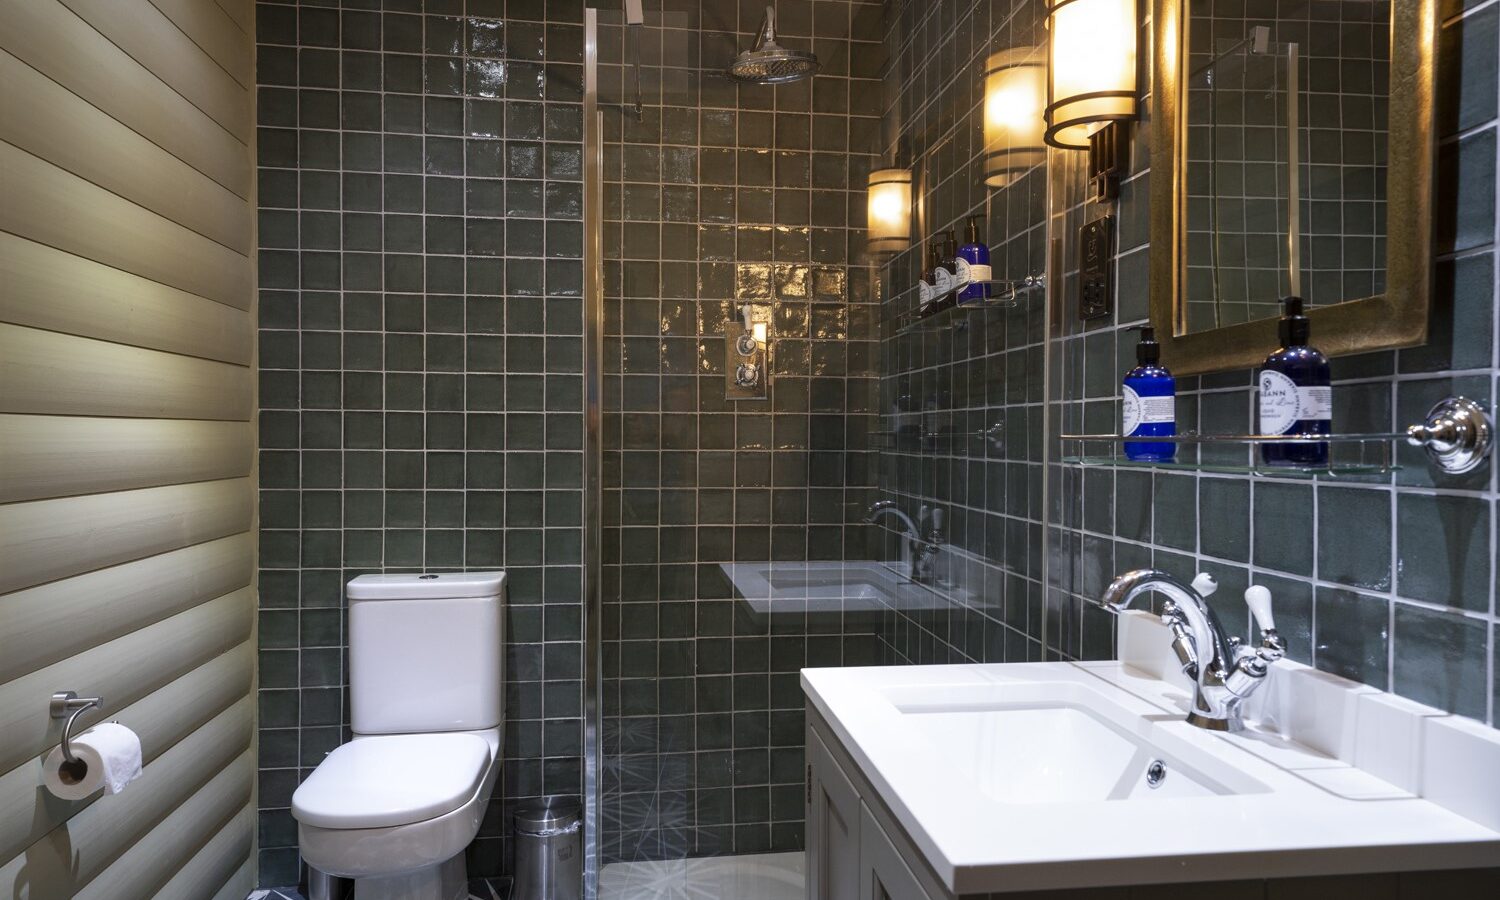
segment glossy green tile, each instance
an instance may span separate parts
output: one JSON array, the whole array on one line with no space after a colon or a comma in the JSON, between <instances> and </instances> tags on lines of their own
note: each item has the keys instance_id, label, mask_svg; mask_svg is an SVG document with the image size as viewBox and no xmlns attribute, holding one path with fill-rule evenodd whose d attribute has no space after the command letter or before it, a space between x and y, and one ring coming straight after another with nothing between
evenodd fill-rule
<instances>
[{"instance_id":1,"label":"glossy green tile","mask_svg":"<svg viewBox=\"0 0 1500 900\"><path fill-rule=\"evenodd\" d=\"M1152 501L1152 476L1149 471L1122 469L1116 473L1115 488L1115 533L1121 537L1139 541L1148 541L1151 534L1151 525L1154 508Z\"/></svg>"},{"instance_id":2,"label":"glossy green tile","mask_svg":"<svg viewBox=\"0 0 1500 900\"><path fill-rule=\"evenodd\" d=\"M1241 562L1248 562L1250 557L1250 485L1248 480L1239 478L1206 478L1197 478L1198 494L1198 507L1199 551L1206 555Z\"/></svg>"},{"instance_id":3,"label":"glossy green tile","mask_svg":"<svg viewBox=\"0 0 1500 900\"><path fill-rule=\"evenodd\" d=\"M1156 543L1184 551L1197 550L1198 517L1197 477L1193 475L1168 474L1164 472L1156 474L1153 499L1154 513L1154 539Z\"/></svg>"},{"instance_id":4,"label":"glossy green tile","mask_svg":"<svg viewBox=\"0 0 1500 900\"><path fill-rule=\"evenodd\" d=\"M1464 250L1493 243L1495 224L1496 130L1491 128L1467 136L1454 143L1443 144L1438 151L1435 219L1436 223L1436 246L1439 252Z\"/></svg>"},{"instance_id":5,"label":"glossy green tile","mask_svg":"<svg viewBox=\"0 0 1500 900\"><path fill-rule=\"evenodd\" d=\"M1252 484L1253 562L1258 567L1286 573L1309 576L1313 573L1314 552L1313 509L1314 499L1312 485L1257 481Z\"/></svg>"},{"instance_id":6,"label":"glossy green tile","mask_svg":"<svg viewBox=\"0 0 1500 900\"><path fill-rule=\"evenodd\" d=\"M1486 658L1487 626L1483 621L1397 603L1395 612L1393 689L1398 694L1462 715L1483 719L1487 712Z\"/></svg>"},{"instance_id":7,"label":"glossy green tile","mask_svg":"<svg viewBox=\"0 0 1500 900\"><path fill-rule=\"evenodd\" d=\"M1319 669L1383 689L1387 688L1390 603L1382 598L1348 590L1317 587L1314 602L1315 629L1314 640L1314 664Z\"/></svg>"},{"instance_id":8,"label":"glossy green tile","mask_svg":"<svg viewBox=\"0 0 1500 900\"><path fill-rule=\"evenodd\" d=\"M1446 135L1468 130L1496 117L1497 61L1500 57L1500 18L1494 8L1486 8L1448 23L1441 28L1439 39L1439 76L1448 87L1440 92L1436 114L1439 132Z\"/></svg>"},{"instance_id":9,"label":"glossy green tile","mask_svg":"<svg viewBox=\"0 0 1500 900\"><path fill-rule=\"evenodd\" d=\"M1490 502L1470 497L1404 493L1398 497L1397 562L1397 593L1406 598L1478 612L1488 612L1490 608L1489 593L1492 577Z\"/></svg>"},{"instance_id":10,"label":"glossy green tile","mask_svg":"<svg viewBox=\"0 0 1500 900\"><path fill-rule=\"evenodd\" d=\"M1321 580L1338 582L1359 588L1382 591L1391 588L1391 494L1384 489L1337 488L1320 485L1317 490L1318 541L1317 546L1318 575Z\"/></svg>"}]
</instances>

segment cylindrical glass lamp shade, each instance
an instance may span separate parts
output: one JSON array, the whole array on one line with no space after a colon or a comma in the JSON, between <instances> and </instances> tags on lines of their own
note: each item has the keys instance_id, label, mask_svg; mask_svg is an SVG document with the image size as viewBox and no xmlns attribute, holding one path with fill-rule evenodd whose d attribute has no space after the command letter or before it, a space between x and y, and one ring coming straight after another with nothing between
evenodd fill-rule
<instances>
[{"instance_id":1,"label":"cylindrical glass lamp shade","mask_svg":"<svg viewBox=\"0 0 1500 900\"><path fill-rule=\"evenodd\" d=\"M871 171L868 177L867 217L868 247L872 253L896 253L910 247L911 196L912 176L910 169L884 168Z\"/></svg>"},{"instance_id":2,"label":"cylindrical glass lamp shade","mask_svg":"<svg viewBox=\"0 0 1500 900\"><path fill-rule=\"evenodd\" d=\"M1090 136L1110 121L1134 119L1137 109L1137 0L1048 0L1049 68L1046 143L1064 149L1088 149Z\"/></svg>"},{"instance_id":3,"label":"cylindrical glass lamp shade","mask_svg":"<svg viewBox=\"0 0 1500 900\"><path fill-rule=\"evenodd\" d=\"M985 184L991 187L1004 187L1032 168L1045 162L1046 150L1044 143L1045 120L1043 116L1046 92L1046 67L1039 51L1034 48L1014 48L992 54L986 65L984 105L984 125Z\"/></svg>"}]
</instances>

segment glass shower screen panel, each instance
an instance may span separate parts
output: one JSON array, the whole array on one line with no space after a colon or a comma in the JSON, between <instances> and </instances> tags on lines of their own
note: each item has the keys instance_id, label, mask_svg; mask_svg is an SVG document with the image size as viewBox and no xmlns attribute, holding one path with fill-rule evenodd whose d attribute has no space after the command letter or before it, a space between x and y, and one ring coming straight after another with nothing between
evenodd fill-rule
<instances>
[{"instance_id":1,"label":"glass shower screen panel","mask_svg":"<svg viewBox=\"0 0 1500 900\"><path fill-rule=\"evenodd\" d=\"M812 48L836 61L814 79L772 87L738 84L725 73L729 61L752 41L762 10L706 1L645 9L645 23L626 26L622 10L599 10L599 108L603 114L602 584L602 739L600 848L607 882L610 863L802 850L804 723L800 668L876 663L882 591L891 569L871 563L870 528L861 522L871 499L877 317L862 228L847 212L862 205L870 154L880 117L878 65L851 67L855 15L881 15L878 3L780 3L776 39L789 47ZM726 379L747 310L763 363L765 399L729 399Z\"/></svg>"}]
</instances>

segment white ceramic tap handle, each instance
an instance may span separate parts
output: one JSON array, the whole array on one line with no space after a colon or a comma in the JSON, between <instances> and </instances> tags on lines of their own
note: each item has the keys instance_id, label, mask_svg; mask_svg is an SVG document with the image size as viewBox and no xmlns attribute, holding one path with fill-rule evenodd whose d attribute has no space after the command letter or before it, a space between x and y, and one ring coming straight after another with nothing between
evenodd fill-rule
<instances>
[{"instance_id":1,"label":"white ceramic tap handle","mask_svg":"<svg viewBox=\"0 0 1500 900\"><path fill-rule=\"evenodd\" d=\"M1191 583L1191 587L1202 597L1206 599L1216 591L1218 587L1217 580L1210 574L1205 572L1197 575Z\"/></svg>"},{"instance_id":2,"label":"white ceramic tap handle","mask_svg":"<svg viewBox=\"0 0 1500 900\"><path fill-rule=\"evenodd\" d=\"M1275 631L1275 626L1272 611L1272 598L1268 588L1254 584L1245 591L1245 601L1262 632Z\"/></svg>"},{"instance_id":3,"label":"white ceramic tap handle","mask_svg":"<svg viewBox=\"0 0 1500 900\"><path fill-rule=\"evenodd\" d=\"M753 309L751 305L747 303L742 305L740 309L745 332L751 332L753 329Z\"/></svg>"}]
</instances>

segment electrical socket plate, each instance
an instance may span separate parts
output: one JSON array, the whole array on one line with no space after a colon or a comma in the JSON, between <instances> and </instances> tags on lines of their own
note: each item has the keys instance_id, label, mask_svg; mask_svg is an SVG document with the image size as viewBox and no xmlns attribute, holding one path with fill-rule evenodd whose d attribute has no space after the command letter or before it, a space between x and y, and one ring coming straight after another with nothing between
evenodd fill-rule
<instances>
[{"instance_id":1,"label":"electrical socket plate","mask_svg":"<svg viewBox=\"0 0 1500 900\"><path fill-rule=\"evenodd\" d=\"M1105 215L1080 227L1079 234L1079 318L1087 320L1110 316L1112 308L1111 249L1114 217Z\"/></svg>"}]
</instances>

